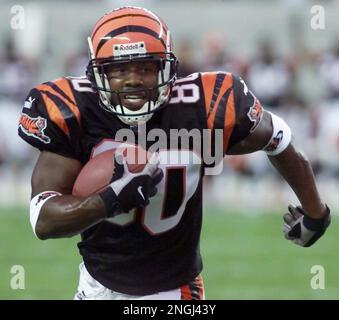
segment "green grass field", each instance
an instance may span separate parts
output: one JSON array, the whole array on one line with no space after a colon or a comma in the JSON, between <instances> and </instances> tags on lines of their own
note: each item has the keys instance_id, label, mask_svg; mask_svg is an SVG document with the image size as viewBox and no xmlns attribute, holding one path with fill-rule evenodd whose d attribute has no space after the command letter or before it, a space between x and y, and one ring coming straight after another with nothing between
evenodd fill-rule
<instances>
[{"instance_id":1,"label":"green grass field","mask_svg":"<svg viewBox=\"0 0 339 320\"><path fill-rule=\"evenodd\" d=\"M247 216L239 214L208 210L205 214L201 244L201 248L204 259L204 280L207 299L339 299L339 278L338 239L337 234L339 230L337 219L333 219L331 227L323 239L313 247L305 249L297 247L283 238L281 230L281 216L265 214L257 216ZM78 280L78 265L81 260L76 247L78 238L59 240L38 241L31 231L27 213L22 209L7 209L1 208L0 213L1 221L0 230L0 299L71 299L75 292ZM311 290L310 282L313 275L310 268L314 265L322 265L325 269L325 290ZM12 290L10 285L13 275L10 268L15 265L23 265L25 272L25 289Z\"/></svg>"}]
</instances>

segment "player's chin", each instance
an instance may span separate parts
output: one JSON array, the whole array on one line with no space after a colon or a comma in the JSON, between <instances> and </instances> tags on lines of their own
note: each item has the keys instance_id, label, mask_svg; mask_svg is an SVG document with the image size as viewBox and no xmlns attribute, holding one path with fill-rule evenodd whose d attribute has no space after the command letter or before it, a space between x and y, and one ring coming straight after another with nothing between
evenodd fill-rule
<instances>
[{"instance_id":1,"label":"player's chin","mask_svg":"<svg viewBox=\"0 0 339 320\"><path fill-rule=\"evenodd\" d=\"M148 101L147 99L143 98L125 98L121 100L123 101L122 102L123 106L132 111L137 111L141 109Z\"/></svg>"}]
</instances>

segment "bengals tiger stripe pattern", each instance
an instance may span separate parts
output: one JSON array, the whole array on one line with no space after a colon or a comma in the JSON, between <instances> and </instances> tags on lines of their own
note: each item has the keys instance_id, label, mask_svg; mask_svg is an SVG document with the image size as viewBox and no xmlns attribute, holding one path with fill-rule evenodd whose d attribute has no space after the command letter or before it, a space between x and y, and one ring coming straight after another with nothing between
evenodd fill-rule
<instances>
[{"instance_id":1,"label":"bengals tiger stripe pattern","mask_svg":"<svg viewBox=\"0 0 339 320\"><path fill-rule=\"evenodd\" d=\"M166 40L168 32L168 28L163 21L151 12L143 8L131 7L124 7L112 11L103 16L96 24L93 30L91 38L96 58L104 58L111 57L113 53L112 48L117 45L144 42L147 52L166 52ZM155 38L161 41L152 41Z\"/></svg>"},{"instance_id":2,"label":"bengals tiger stripe pattern","mask_svg":"<svg viewBox=\"0 0 339 320\"><path fill-rule=\"evenodd\" d=\"M204 289L202 276L199 274L195 279L188 284L183 286L180 288L181 292L181 300L204 300Z\"/></svg>"},{"instance_id":3,"label":"bengals tiger stripe pattern","mask_svg":"<svg viewBox=\"0 0 339 320\"><path fill-rule=\"evenodd\" d=\"M202 73L202 81L205 98L205 106L207 118L207 125L210 130L219 129L224 129L224 134L223 145L224 151L227 150L228 144L236 122L236 116L234 99L233 80L232 74L219 72L220 73L210 72Z\"/></svg>"},{"instance_id":4,"label":"bengals tiger stripe pattern","mask_svg":"<svg viewBox=\"0 0 339 320\"><path fill-rule=\"evenodd\" d=\"M42 84L37 87L45 104L49 119L55 123L59 128L67 137L72 138L74 134L77 136L76 132L80 126L80 112L78 108L71 88L69 82L66 78L61 78L56 80L48 82Z\"/></svg>"}]
</instances>

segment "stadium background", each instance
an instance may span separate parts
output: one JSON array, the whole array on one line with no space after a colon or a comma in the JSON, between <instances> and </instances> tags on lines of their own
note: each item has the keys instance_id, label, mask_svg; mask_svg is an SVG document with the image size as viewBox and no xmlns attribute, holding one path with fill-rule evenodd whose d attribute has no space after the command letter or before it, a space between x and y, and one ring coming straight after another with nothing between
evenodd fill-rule
<instances>
[{"instance_id":1,"label":"stadium background","mask_svg":"<svg viewBox=\"0 0 339 320\"><path fill-rule=\"evenodd\" d=\"M77 265L80 261L76 246L78 238L42 241L35 239L29 224L28 209L30 194L30 176L37 153L16 137L17 121L28 90L39 83L65 75L82 75L87 59L86 38L95 22L104 12L121 5L133 4L147 7L160 15L168 24L173 34L176 52L181 64L181 76L196 71L224 70L241 75L267 108L283 116L292 128L297 141L311 159L322 194L332 209L334 217L332 225L324 238L312 248L302 249L284 240L281 232L282 216L288 203L296 203L296 199L290 189L272 169L267 159L261 153L240 157L226 158L223 175L206 179L204 200L205 214L201 245L205 263L204 276L207 299L339 299L338 230L337 214L339 206L339 23L339 1L276 0L270 1L182 1L103 1L15 1L3 0L0 4L0 239L0 299L71 299L78 283ZM322 265L325 269L325 290L313 290L310 285L312 265ZM325 12L325 30L311 29L311 7L320 4ZM25 272L25 290L11 288L15 265L23 265ZM25 29L14 29L15 4L24 8Z\"/></svg>"}]
</instances>

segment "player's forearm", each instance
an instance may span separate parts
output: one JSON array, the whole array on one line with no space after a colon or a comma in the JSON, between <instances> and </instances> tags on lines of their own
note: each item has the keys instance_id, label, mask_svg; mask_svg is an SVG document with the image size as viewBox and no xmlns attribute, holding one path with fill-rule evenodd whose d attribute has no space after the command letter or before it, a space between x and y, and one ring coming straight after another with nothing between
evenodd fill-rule
<instances>
[{"instance_id":1,"label":"player's forearm","mask_svg":"<svg viewBox=\"0 0 339 320\"><path fill-rule=\"evenodd\" d=\"M42 208L36 226L36 233L39 238L42 239L70 237L80 233L86 229L94 225L102 220L106 217L106 211L103 202L100 197L96 195L86 198L81 198L70 195L64 195L59 197L54 197L47 201Z\"/></svg>"},{"instance_id":2,"label":"player's forearm","mask_svg":"<svg viewBox=\"0 0 339 320\"><path fill-rule=\"evenodd\" d=\"M292 143L280 154L269 158L271 162L278 171L291 187L294 191L304 209L311 218L321 218L324 214L326 210L325 206L322 202L316 186L312 168L307 158L300 151L296 149Z\"/></svg>"}]
</instances>

